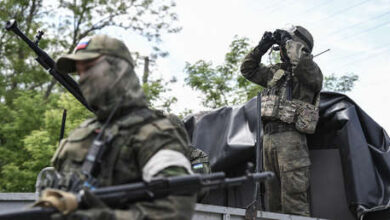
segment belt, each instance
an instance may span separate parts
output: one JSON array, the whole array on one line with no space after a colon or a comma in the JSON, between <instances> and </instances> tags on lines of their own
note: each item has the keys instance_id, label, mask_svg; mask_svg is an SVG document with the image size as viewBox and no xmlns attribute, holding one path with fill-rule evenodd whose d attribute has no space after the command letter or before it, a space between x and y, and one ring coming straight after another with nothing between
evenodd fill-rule
<instances>
[{"instance_id":1,"label":"belt","mask_svg":"<svg viewBox=\"0 0 390 220\"><path fill-rule=\"evenodd\" d=\"M289 131L297 131L295 127L295 124L289 124L279 121L269 121L271 122L267 122L264 126L264 134L271 134L284 132Z\"/></svg>"}]
</instances>

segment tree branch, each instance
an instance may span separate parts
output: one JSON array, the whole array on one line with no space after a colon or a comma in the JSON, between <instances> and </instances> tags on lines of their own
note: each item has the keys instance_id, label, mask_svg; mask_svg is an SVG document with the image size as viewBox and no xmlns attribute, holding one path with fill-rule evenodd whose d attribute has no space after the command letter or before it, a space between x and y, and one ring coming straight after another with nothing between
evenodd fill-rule
<instances>
[{"instance_id":1,"label":"tree branch","mask_svg":"<svg viewBox=\"0 0 390 220\"><path fill-rule=\"evenodd\" d=\"M44 97L45 100L48 99L48 98L50 95L52 91L52 90L57 82L57 80L53 77L49 85L46 90Z\"/></svg>"}]
</instances>

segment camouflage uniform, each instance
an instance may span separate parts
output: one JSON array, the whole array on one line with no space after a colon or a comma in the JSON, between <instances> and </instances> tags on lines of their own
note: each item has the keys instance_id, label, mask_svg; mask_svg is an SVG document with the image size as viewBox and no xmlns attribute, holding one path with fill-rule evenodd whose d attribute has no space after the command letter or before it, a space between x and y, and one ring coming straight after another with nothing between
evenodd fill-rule
<instances>
[{"instance_id":1,"label":"camouflage uniform","mask_svg":"<svg viewBox=\"0 0 390 220\"><path fill-rule=\"evenodd\" d=\"M80 88L89 105L95 110L96 118L85 121L66 138L62 140L52 160L53 165L62 177L56 187L66 192L80 180L86 179L81 172L81 167L93 140L101 130L102 126L114 108L118 107L103 136L107 143L107 147L99 171L95 177L98 181L98 187L130 183L141 181L148 181L157 176L170 176L185 175L192 173L190 164L186 156L188 152L187 137L180 134L179 130L166 118L147 108L145 98L137 77L133 69L133 61L127 48L122 42L104 35L98 35L90 39L81 41L72 54L61 57L57 62L57 69L62 73L75 72L75 60L95 59L101 59L85 73L80 76ZM114 209L108 208L91 208L84 210L78 210L68 215L53 216L57 219L166 219L191 219L194 206L194 196L169 196L166 198L128 204L124 204Z\"/></svg>"},{"instance_id":2,"label":"camouflage uniform","mask_svg":"<svg viewBox=\"0 0 390 220\"><path fill-rule=\"evenodd\" d=\"M274 172L277 178L272 181L266 182L266 200L270 211L310 216L310 210L308 194L309 184L309 172L310 162L308 149L305 134L298 131L293 121L288 123L280 119L275 119L265 118L262 110L262 117L264 125L263 148L264 166L264 170ZM307 46L305 41L301 43L309 49L309 53L304 53L290 60L291 63L295 62L292 79L292 99L299 103L309 103L314 104L322 87L322 74L317 64L313 61L313 57L310 53L312 48ZM261 57L269 47L265 50L257 46L246 56L241 66L242 75L249 80L266 88L272 87L275 95L280 97L283 90L282 83L277 83L278 80L282 81L286 78L277 74L287 70L287 66L285 62L270 66L266 66L260 63ZM294 36L291 42L300 42L302 41ZM268 103L262 103L263 106Z\"/></svg>"},{"instance_id":3,"label":"camouflage uniform","mask_svg":"<svg viewBox=\"0 0 390 220\"><path fill-rule=\"evenodd\" d=\"M207 174L211 173L211 170L209 162L208 154L201 150L201 149L197 148L194 146L189 142L189 149L188 156L190 160L192 167L193 171L196 173L203 174ZM171 121L180 131L183 136L188 136L185 126L181 119L177 116L173 114L166 115Z\"/></svg>"},{"instance_id":4,"label":"camouflage uniform","mask_svg":"<svg viewBox=\"0 0 390 220\"><path fill-rule=\"evenodd\" d=\"M211 173L211 168L209 163L209 159L207 153L206 153L200 149L195 147L189 141L189 147L188 156L190 160L193 172L195 173L202 174L207 174ZM179 129L182 134L183 135L188 137L188 134L185 128L185 126L181 119L177 116L173 114L166 115L176 127ZM197 202L201 203L203 199L207 196L209 191L206 189L202 189L197 195Z\"/></svg>"}]
</instances>

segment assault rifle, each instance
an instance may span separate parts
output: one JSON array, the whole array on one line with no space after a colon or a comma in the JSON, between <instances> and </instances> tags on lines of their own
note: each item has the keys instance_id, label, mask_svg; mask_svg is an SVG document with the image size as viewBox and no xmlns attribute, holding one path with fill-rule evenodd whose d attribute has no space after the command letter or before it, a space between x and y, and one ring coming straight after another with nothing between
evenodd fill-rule
<instances>
[{"instance_id":1,"label":"assault rifle","mask_svg":"<svg viewBox=\"0 0 390 220\"><path fill-rule=\"evenodd\" d=\"M46 52L39 48L38 44L44 33L45 32L39 31L35 37L35 41L33 42L18 28L16 20L12 19L12 20L6 22L5 30L13 32L20 37L23 41L27 43L28 45L37 55L36 61L45 69L62 85L77 99L88 109L91 111L93 111L88 105L79 88L77 83L67 74L61 74L55 70L55 62Z\"/></svg>"},{"instance_id":2,"label":"assault rifle","mask_svg":"<svg viewBox=\"0 0 390 220\"><path fill-rule=\"evenodd\" d=\"M252 173L242 176L230 178L226 178L224 172L219 172L215 173L201 175L200 174L162 178L156 178L149 182L141 182L129 184L105 187L95 189L90 191L107 205L111 207L117 207L121 205L138 201L147 201L165 197L169 195L192 195L202 189L214 189L224 187L228 187L237 186L247 182L261 182L273 178L274 174L272 172ZM0 220L20 220L24 219L37 220L50 220L50 216L58 211L53 208L34 207L30 209L0 214ZM78 207L82 208L85 204L84 200L84 191L82 190L76 195L78 202Z\"/></svg>"}]
</instances>

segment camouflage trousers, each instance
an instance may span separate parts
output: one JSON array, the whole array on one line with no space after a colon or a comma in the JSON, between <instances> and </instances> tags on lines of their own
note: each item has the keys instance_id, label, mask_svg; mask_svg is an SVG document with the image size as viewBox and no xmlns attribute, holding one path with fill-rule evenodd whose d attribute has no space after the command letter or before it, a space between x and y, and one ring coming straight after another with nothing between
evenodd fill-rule
<instances>
[{"instance_id":1,"label":"camouflage trousers","mask_svg":"<svg viewBox=\"0 0 390 220\"><path fill-rule=\"evenodd\" d=\"M310 161L306 139L306 136L296 131L287 131L271 134L265 134L263 138L263 150L264 170L275 172L276 178L272 181L265 182L266 194L265 198L268 205L268 209L273 212L299 215L306 216L310 216L310 207L308 194L309 184L309 177Z\"/></svg>"}]
</instances>

